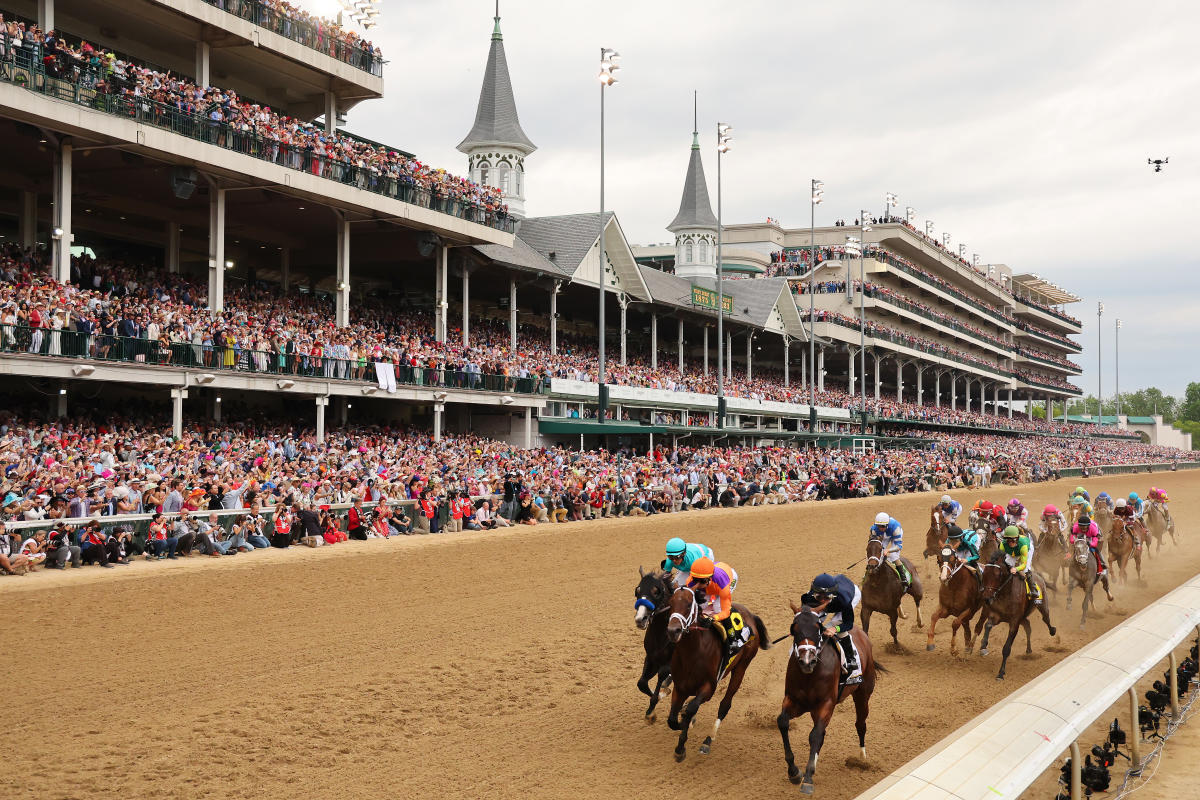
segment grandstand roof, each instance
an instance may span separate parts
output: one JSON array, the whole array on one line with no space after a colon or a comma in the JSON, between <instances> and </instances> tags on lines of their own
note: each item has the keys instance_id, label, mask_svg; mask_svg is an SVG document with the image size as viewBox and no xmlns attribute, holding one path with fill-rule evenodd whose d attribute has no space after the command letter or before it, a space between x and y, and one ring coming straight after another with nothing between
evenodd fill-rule
<instances>
[{"instance_id":1,"label":"grandstand roof","mask_svg":"<svg viewBox=\"0 0 1200 800\"><path fill-rule=\"evenodd\" d=\"M497 15L478 105L474 126L456 149L465 153L476 147L490 145L506 145L519 150L528 155L537 149L521 128L506 60L500 28L500 17Z\"/></svg>"},{"instance_id":2,"label":"grandstand roof","mask_svg":"<svg viewBox=\"0 0 1200 800\"><path fill-rule=\"evenodd\" d=\"M1026 274L1012 275L1012 282L1046 298L1052 303L1059 304L1079 302L1081 298L1073 294L1051 282L1045 280L1036 274L1028 273Z\"/></svg>"},{"instance_id":3,"label":"grandstand roof","mask_svg":"<svg viewBox=\"0 0 1200 800\"><path fill-rule=\"evenodd\" d=\"M678 213L667 229L672 232L687 228L717 228L718 222L712 211L698 141L698 134L694 132L694 139L690 154L683 192Z\"/></svg>"},{"instance_id":4,"label":"grandstand roof","mask_svg":"<svg viewBox=\"0 0 1200 800\"><path fill-rule=\"evenodd\" d=\"M562 271L569 275L574 273L598 239L600 227L600 219L597 212L546 217L538 217L522 220L519 224L517 236L535 249L540 254L548 259L551 253L555 254L554 264ZM614 217L613 212L605 212L606 223Z\"/></svg>"},{"instance_id":5,"label":"grandstand roof","mask_svg":"<svg viewBox=\"0 0 1200 800\"><path fill-rule=\"evenodd\" d=\"M530 244L518 236L514 238L514 243L512 247L491 244L475 246L474 249L489 259L519 269L535 272L543 272L551 275L569 277L572 271L564 269L557 263L548 259Z\"/></svg>"},{"instance_id":6,"label":"grandstand roof","mask_svg":"<svg viewBox=\"0 0 1200 800\"><path fill-rule=\"evenodd\" d=\"M733 313L726 315L727 319L766 329L771 323L771 315L778 309L781 315L783 326L788 333L806 339L801 322L785 278L767 278L755 280L728 280L722 282L722 292L733 299ZM667 273L648 265L640 264L638 268L655 304L698 310L692 304L692 285L698 285L715 288L715 281L701 279L691 280ZM780 297L785 292L789 293L788 302L780 304Z\"/></svg>"}]
</instances>

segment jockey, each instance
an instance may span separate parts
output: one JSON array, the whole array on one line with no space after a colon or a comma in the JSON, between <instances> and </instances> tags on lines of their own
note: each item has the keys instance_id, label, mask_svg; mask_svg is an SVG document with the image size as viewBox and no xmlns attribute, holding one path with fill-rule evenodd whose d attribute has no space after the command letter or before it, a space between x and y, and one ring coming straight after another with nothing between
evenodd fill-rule
<instances>
[{"instance_id":1,"label":"jockey","mask_svg":"<svg viewBox=\"0 0 1200 800\"><path fill-rule=\"evenodd\" d=\"M1069 537L1070 546L1074 546L1077 537L1081 536L1085 537L1090 550L1097 560L1097 575L1103 575L1106 569L1099 549L1100 533L1098 525L1086 516L1082 516L1072 528Z\"/></svg>"},{"instance_id":2,"label":"jockey","mask_svg":"<svg viewBox=\"0 0 1200 800\"><path fill-rule=\"evenodd\" d=\"M1023 529L1028 530L1027 519L1028 514L1027 510L1019 500L1015 497L1009 500L1006 510L1006 524L1011 525L1015 525Z\"/></svg>"},{"instance_id":3,"label":"jockey","mask_svg":"<svg viewBox=\"0 0 1200 800\"><path fill-rule=\"evenodd\" d=\"M1168 529L1173 532L1174 528L1174 524L1168 506L1168 497L1166 492L1156 487L1151 487L1148 493L1148 500L1153 504L1157 504L1164 514L1167 522Z\"/></svg>"},{"instance_id":4,"label":"jockey","mask_svg":"<svg viewBox=\"0 0 1200 800\"><path fill-rule=\"evenodd\" d=\"M1015 575L1020 574L1023 578L1028 595L1034 599L1035 605L1041 605L1043 600L1040 585L1033 579L1031 566L1033 557L1034 547L1029 538L1021 534L1020 529L1015 526L1011 525L1004 529L1001 551L1004 555L1005 562L1010 568L1010 574Z\"/></svg>"},{"instance_id":5,"label":"jockey","mask_svg":"<svg viewBox=\"0 0 1200 800\"><path fill-rule=\"evenodd\" d=\"M1081 486L1077 486L1068 498L1073 501L1075 497L1081 497L1090 503L1090 494Z\"/></svg>"},{"instance_id":6,"label":"jockey","mask_svg":"<svg viewBox=\"0 0 1200 800\"><path fill-rule=\"evenodd\" d=\"M1135 536L1135 548L1140 551L1142 546L1142 539L1144 535L1144 526L1142 525L1135 509L1125 498L1118 498L1115 503L1113 514L1115 519L1119 519L1127 524L1132 525L1138 529L1138 535Z\"/></svg>"},{"instance_id":7,"label":"jockey","mask_svg":"<svg viewBox=\"0 0 1200 800\"><path fill-rule=\"evenodd\" d=\"M1131 492L1128 496L1128 506L1133 508L1135 517L1140 520L1144 513L1144 503L1136 492Z\"/></svg>"},{"instance_id":8,"label":"jockey","mask_svg":"<svg viewBox=\"0 0 1200 800\"><path fill-rule=\"evenodd\" d=\"M998 533L1006 527L1006 508L998 504L992 506L991 515L991 520L993 532Z\"/></svg>"},{"instance_id":9,"label":"jockey","mask_svg":"<svg viewBox=\"0 0 1200 800\"><path fill-rule=\"evenodd\" d=\"M848 576L823 573L815 577L808 593L802 600L805 604L812 603L814 609L821 617L825 635L836 640L844 658L847 676L845 684L861 683L861 668L851 634L855 622L854 609L861 601L861 591Z\"/></svg>"},{"instance_id":10,"label":"jockey","mask_svg":"<svg viewBox=\"0 0 1200 800\"><path fill-rule=\"evenodd\" d=\"M675 537L669 540L666 546L666 558L661 562L661 567L668 577L673 577L676 588L684 586L688 580L688 575L694 562L698 559L705 557L715 562L715 557L711 548L699 543L686 543L680 538Z\"/></svg>"},{"instance_id":11,"label":"jockey","mask_svg":"<svg viewBox=\"0 0 1200 800\"><path fill-rule=\"evenodd\" d=\"M902 592L906 592L912 580L904 564L901 560L901 552L903 544L903 531L900 523L885 512L881 512L876 516L874 524L869 528L869 538L879 538L884 544L884 554L887 561L896 572L901 582Z\"/></svg>"},{"instance_id":12,"label":"jockey","mask_svg":"<svg viewBox=\"0 0 1200 800\"><path fill-rule=\"evenodd\" d=\"M1075 496L1070 500L1070 505L1077 515L1086 515L1090 517L1094 514L1090 502L1081 496Z\"/></svg>"},{"instance_id":13,"label":"jockey","mask_svg":"<svg viewBox=\"0 0 1200 800\"><path fill-rule=\"evenodd\" d=\"M957 557L971 566L976 566L979 558L978 535L973 531L965 531L956 525L949 524L947 534L947 546L951 548Z\"/></svg>"},{"instance_id":14,"label":"jockey","mask_svg":"<svg viewBox=\"0 0 1200 800\"><path fill-rule=\"evenodd\" d=\"M981 520L990 516L992 504L989 500L979 500L972 509L969 518L969 527L976 528Z\"/></svg>"},{"instance_id":15,"label":"jockey","mask_svg":"<svg viewBox=\"0 0 1200 800\"><path fill-rule=\"evenodd\" d=\"M726 651L726 657L732 656L744 641L745 637L742 633L745 629L743 624L738 624L736 630L731 628L731 623L742 623L740 615L732 615L732 593L736 580L734 570L724 563L714 563L710 557L700 557L691 564L689 588L693 589L698 596L701 614L706 618L718 624L714 626L720 635Z\"/></svg>"},{"instance_id":16,"label":"jockey","mask_svg":"<svg viewBox=\"0 0 1200 800\"><path fill-rule=\"evenodd\" d=\"M958 517L962 511L962 507L960 503L953 500L948 494L942 496L940 502L936 508L941 514L943 521L948 525L955 524Z\"/></svg>"},{"instance_id":17,"label":"jockey","mask_svg":"<svg viewBox=\"0 0 1200 800\"><path fill-rule=\"evenodd\" d=\"M1042 514L1039 527L1042 534L1048 533L1050 524L1057 522L1060 539L1063 531L1067 530L1067 521L1064 515L1052 503L1045 506Z\"/></svg>"},{"instance_id":18,"label":"jockey","mask_svg":"<svg viewBox=\"0 0 1200 800\"><path fill-rule=\"evenodd\" d=\"M1113 498L1106 492L1101 492L1097 497L1094 504L1096 508L1105 507L1110 511L1113 509Z\"/></svg>"}]
</instances>

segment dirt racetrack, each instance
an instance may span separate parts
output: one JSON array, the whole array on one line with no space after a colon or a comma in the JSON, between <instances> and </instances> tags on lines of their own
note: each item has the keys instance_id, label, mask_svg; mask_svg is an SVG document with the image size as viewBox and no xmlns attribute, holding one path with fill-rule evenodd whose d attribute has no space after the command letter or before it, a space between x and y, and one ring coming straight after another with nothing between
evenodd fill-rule
<instances>
[{"instance_id":1,"label":"dirt racetrack","mask_svg":"<svg viewBox=\"0 0 1200 800\"><path fill-rule=\"evenodd\" d=\"M776 723L788 650L784 643L758 656L708 757L696 753L715 716L716 701L702 708L683 764L672 760L675 737L662 720L650 727L641 719L646 699L634 688L642 661L641 632L633 628L632 592L639 564L651 566L672 534L708 544L741 574L736 598L764 618L772 638L787 632L788 605L820 570L839 571L861 557L873 513L886 508L906 525L906 550L920 558L932 494L696 513L532 528L502 533L415 537L238 556L0 579L5 618L0 664L10 686L3 709L5 796L39 798L341 798L651 797L667 787L702 786L760 798L799 796L798 788L788 783ZM818 798L850 798L1080 645L1200 570L1200 538L1188 523L1200 514L1200 472L1084 480L1089 491L1142 492L1152 483L1168 489L1184 543L1148 560L1146 587L1119 586L1081 635L1076 611L1064 614L1060 597L1052 606L1062 641L1054 646L1039 620L1034 627L1034 658L1012 657L1006 683L994 681L1000 653L954 659L948 653L949 625L939 626L937 652L927 653L908 600L900 637L912 653L889 653L884 622L877 616L870 635L891 674L881 677L872 705L867 744L870 767L844 766L857 753L851 708L843 706L834 717L815 779ZM1046 502L1061 504L1074 482L989 490L993 501L1017 495L1037 514ZM798 761L806 758L807 719L792 723ZM926 619L936 601L936 581L926 565ZM955 496L969 506L981 495L962 491Z\"/></svg>"}]
</instances>

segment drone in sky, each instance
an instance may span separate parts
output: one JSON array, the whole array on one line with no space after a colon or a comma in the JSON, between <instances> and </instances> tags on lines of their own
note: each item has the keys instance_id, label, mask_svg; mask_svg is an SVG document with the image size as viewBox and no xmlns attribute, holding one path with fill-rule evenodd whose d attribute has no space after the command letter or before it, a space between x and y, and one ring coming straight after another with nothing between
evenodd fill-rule
<instances>
[{"instance_id":1,"label":"drone in sky","mask_svg":"<svg viewBox=\"0 0 1200 800\"><path fill-rule=\"evenodd\" d=\"M1163 166L1168 163L1169 159L1167 158L1163 158L1161 159L1148 159L1148 164L1154 166L1154 172L1158 173L1162 171Z\"/></svg>"}]
</instances>

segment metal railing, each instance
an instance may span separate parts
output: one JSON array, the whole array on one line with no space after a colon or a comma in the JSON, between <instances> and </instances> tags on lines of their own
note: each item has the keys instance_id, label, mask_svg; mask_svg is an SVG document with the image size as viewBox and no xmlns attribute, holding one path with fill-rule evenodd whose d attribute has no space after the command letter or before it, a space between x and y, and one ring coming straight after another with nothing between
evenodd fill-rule
<instances>
[{"instance_id":1,"label":"metal railing","mask_svg":"<svg viewBox=\"0 0 1200 800\"><path fill-rule=\"evenodd\" d=\"M1056 361L1048 356L1020 346L1015 346L1014 351L1017 355L1060 369L1081 373L1081 368L1077 365L1066 360Z\"/></svg>"},{"instance_id":2,"label":"metal railing","mask_svg":"<svg viewBox=\"0 0 1200 800\"><path fill-rule=\"evenodd\" d=\"M929 320L986 343L1005 351L1011 351L1014 347L1003 340L978 331L974 331L958 322L948 315L939 315L921 307L913 302L898 296L884 293L880 287L874 287L865 291L868 297L905 310Z\"/></svg>"},{"instance_id":3,"label":"metal railing","mask_svg":"<svg viewBox=\"0 0 1200 800\"><path fill-rule=\"evenodd\" d=\"M1080 394L1082 392L1079 388L1069 384L1062 386L1043 381L1026 374L1014 373L1016 379L1028 384L1061 392L1064 391Z\"/></svg>"},{"instance_id":4,"label":"metal railing","mask_svg":"<svg viewBox=\"0 0 1200 800\"><path fill-rule=\"evenodd\" d=\"M507 213L491 210L420 184L410 175L389 175L372 166L362 166L316 154L309 148L299 148L255 133L242 123L232 124L222 119L211 119L206 113L192 113L142 97L123 93L131 84L87 65L64 67L55 74L47 71L35 51L22 47L10 47L6 60L0 60L0 80L38 93L104 113L160 128L185 137L287 168L506 232L515 231L515 223Z\"/></svg>"},{"instance_id":5,"label":"metal railing","mask_svg":"<svg viewBox=\"0 0 1200 800\"><path fill-rule=\"evenodd\" d=\"M200 344L119 336L70 330L57 330L0 324L0 354L8 353L166 367L195 368L332 380L341 380L371 384L379 383L374 362L370 358L344 359L308 354L252 350L236 344ZM414 366L401 364L394 367L396 385L435 387L521 394L537 394L542 392L544 382L541 377L521 377L481 373L443 366Z\"/></svg>"},{"instance_id":6,"label":"metal railing","mask_svg":"<svg viewBox=\"0 0 1200 800\"><path fill-rule=\"evenodd\" d=\"M868 258L872 258L882 262L932 287L948 294L959 300L1007 325L1014 325L1014 320L1005 316L992 308L975 300L951 285L940 283L931 276L910 266L884 250L874 250L866 254Z\"/></svg>"},{"instance_id":7,"label":"metal railing","mask_svg":"<svg viewBox=\"0 0 1200 800\"><path fill-rule=\"evenodd\" d=\"M1083 348L1081 344L1059 336L1053 335L1022 322L1018 321L1017 326L1019 330L1032 336L1038 337L1042 341L1049 342L1057 346L1069 348L1077 353L1082 352Z\"/></svg>"},{"instance_id":8,"label":"metal railing","mask_svg":"<svg viewBox=\"0 0 1200 800\"><path fill-rule=\"evenodd\" d=\"M1038 310L1060 320L1076 327L1081 327L1081 322L1076 318L1045 305L1039 303L1030 299L1018 296L1014 296L1016 301L1030 308Z\"/></svg>"},{"instance_id":9,"label":"metal railing","mask_svg":"<svg viewBox=\"0 0 1200 800\"><path fill-rule=\"evenodd\" d=\"M286 14L279 13L260 0L202 0L207 4L285 37L330 57L377 76L382 76L383 59L361 46L356 46L330 35L328 23L314 24L297 20ZM365 45L365 40L359 38L359 42Z\"/></svg>"}]
</instances>

